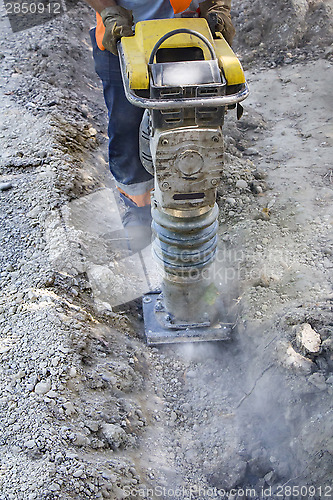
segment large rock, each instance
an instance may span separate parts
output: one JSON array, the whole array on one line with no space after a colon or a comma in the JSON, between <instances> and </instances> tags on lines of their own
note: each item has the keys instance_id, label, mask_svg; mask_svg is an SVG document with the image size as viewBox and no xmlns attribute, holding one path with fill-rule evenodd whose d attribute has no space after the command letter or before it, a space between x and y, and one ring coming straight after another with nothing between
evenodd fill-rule
<instances>
[{"instance_id":1,"label":"large rock","mask_svg":"<svg viewBox=\"0 0 333 500\"><path fill-rule=\"evenodd\" d=\"M315 365L310 359L306 358L294 350L291 344L286 348L285 344L281 344L278 348L278 353L280 360L285 367L290 368L296 371L301 373L308 374L313 373Z\"/></svg>"},{"instance_id":2,"label":"large rock","mask_svg":"<svg viewBox=\"0 0 333 500\"><path fill-rule=\"evenodd\" d=\"M49 379L47 380L38 382L35 387L35 392L40 395L43 395L49 392L51 388L51 383Z\"/></svg>"},{"instance_id":3,"label":"large rock","mask_svg":"<svg viewBox=\"0 0 333 500\"><path fill-rule=\"evenodd\" d=\"M117 449L123 447L128 441L126 432L122 429L120 425L114 424L104 423L102 429L103 434L106 440L112 449Z\"/></svg>"},{"instance_id":4,"label":"large rock","mask_svg":"<svg viewBox=\"0 0 333 500\"><path fill-rule=\"evenodd\" d=\"M296 339L297 345L301 351L304 355L311 354L319 354L321 347L321 338L319 334L312 328L310 324L304 323L296 330Z\"/></svg>"}]
</instances>

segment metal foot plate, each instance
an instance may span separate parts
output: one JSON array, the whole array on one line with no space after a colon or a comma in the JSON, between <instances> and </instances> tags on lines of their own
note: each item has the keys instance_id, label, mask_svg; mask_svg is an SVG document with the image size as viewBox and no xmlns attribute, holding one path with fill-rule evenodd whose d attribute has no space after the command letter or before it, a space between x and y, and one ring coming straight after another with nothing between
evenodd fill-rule
<instances>
[{"instance_id":1,"label":"metal foot plate","mask_svg":"<svg viewBox=\"0 0 333 500\"><path fill-rule=\"evenodd\" d=\"M230 323L217 322L215 325L205 325L198 327L192 325L188 326L183 325L178 329L174 325L170 327L165 327L158 319L158 314L154 311L160 296L160 292L152 292L147 294L143 298L143 313L145 329L145 334L148 345L153 345L174 343L195 342L214 341L229 340L231 336L231 327Z\"/></svg>"}]
</instances>

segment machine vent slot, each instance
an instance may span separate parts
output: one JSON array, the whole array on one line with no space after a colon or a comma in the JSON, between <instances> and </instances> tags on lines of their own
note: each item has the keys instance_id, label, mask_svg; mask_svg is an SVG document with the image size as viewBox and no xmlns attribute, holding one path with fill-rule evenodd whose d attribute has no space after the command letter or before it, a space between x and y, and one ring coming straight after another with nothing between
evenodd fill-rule
<instances>
[{"instance_id":1,"label":"machine vent slot","mask_svg":"<svg viewBox=\"0 0 333 500\"><path fill-rule=\"evenodd\" d=\"M183 194L175 194L174 193L173 198L175 201L190 200L201 200L205 198L205 193L185 193Z\"/></svg>"},{"instance_id":2,"label":"machine vent slot","mask_svg":"<svg viewBox=\"0 0 333 500\"><path fill-rule=\"evenodd\" d=\"M183 121L183 114L182 110L161 110L161 115L163 115L163 119L165 122L166 123L178 123L182 121Z\"/></svg>"},{"instance_id":3,"label":"machine vent slot","mask_svg":"<svg viewBox=\"0 0 333 500\"><path fill-rule=\"evenodd\" d=\"M181 112L177 109L171 109L163 110L164 109L160 110L160 113L163 115L176 114L180 114Z\"/></svg>"},{"instance_id":4,"label":"machine vent slot","mask_svg":"<svg viewBox=\"0 0 333 500\"><path fill-rule=\"evenodd\" d=\"M145 153L142 150L141 153L142 158L148 161L152 162L152 158L151 155L149 155Z\"/></svg>"},{"instance_id":5,"label":"machine vent slot","mask_svg":"<svg viewBox=\"0 0 333 500\"><path fill-rule=\"evenodd\" d=\"M213 113L217 113L219 110L220 109L216 108L210 107L212 108L201 108L197 110L197 113L201 115L199 116L204 116L206 115L210 117Z\"/></svg>"},{"instance_id":6,"label":"machine vent slot","mask_svg":"<svg viewBox=\"0 0 333 500\"><path fill-rule=\"evenodd\" d=\"M163 98L170 98L181 97L182 95L182 90L180 89L174 88L170 88L168 89L161 89L160 92L160 97Z\"/></svg>"},{"instance_id":7,"label":"machine vent slot","mask_svg":"<svg viewBox=\"0 0 333 500\"><path fill-rule=\"evenodd\" d=\"M204 88L202 89L198 88L198 93L197 91L198 96L214 96L218 94L218 89L216 88Z\"/></svg>"}]
</instances>

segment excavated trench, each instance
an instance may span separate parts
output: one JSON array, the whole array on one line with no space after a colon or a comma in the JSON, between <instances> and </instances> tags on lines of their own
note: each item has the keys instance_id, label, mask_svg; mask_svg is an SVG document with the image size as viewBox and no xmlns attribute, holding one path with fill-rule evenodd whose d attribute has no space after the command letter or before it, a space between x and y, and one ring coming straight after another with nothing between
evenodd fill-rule
<instances>
[{"instance_id":1,"label":"excavated trench","mask_svg":"<svg viewBox=\"0 0 333 500\"><path fill-rule=\"evenodd\" d=\"M20 254L5 252L14 269L2 272L2 315L1 374L3 414L0 499L171 498L224 498L321 499L332 498L332 342L330 206L332 129L327 110L333 101L326 91L333 74L329 57L306 62L298 54L286 65L246 70L251 92L241 123L229 114L224 129L226 146L225 171L219 190L219 251L215 273L228 313L236 320L231 341L222 343L190 344L149 348L144 343L140 296L159 283L148 247L140 254L128 255L124 250L124 240L117 201L106 163L105 113L100 87L94 73L86 36L87 7L79 7L80 24L68 16L54 21L41 36L34 31L20 33L4 53L5 124L2 180L14 182L24 165L22 181L14 192L2 191L9 233L17 201L29 208L31 246L20 245ZM43 144L46 154L32 167L30 146L38 152ZM21 136L14 136L13 114L20 125ZM19 306L9 311L4 305L15 299ZM246 4L237 14L243 24ZM29 272L29 257L37 268ZM38 125L38 138L30 131Z\"/></svg>"},{"instance_id":2,"label":"excavated trench","mask_svg":"<svg viewBox=\"0 0 333 500\"><path fill-rule=\"evenodd\" d=\"M297 131L288 128L289 119L296 116L292 106L300 106L299 102L282 104L263 102L263 88L266 96L280 93L279 103L283 102L292 85L297 84L301 68L296 65L285 70L248 74L254 88L243 122L235 126L235 117L229 117L226 126L227 149L225 175L219 190L220 218L220 249L215 270L216 282L227 304L227 312L233 315L235 326L230 342L171 346L149 349L148 371L144 375L144 392L137 397L148 427L139 439L139 448L128 452L145 484L128 486L123 493L136 497L193 498L228 496L232 498L326 498L332 494L329 480L332 461L328 430L331 419L329 399L332 364L330 350L322 347L315 353L309 352L296 340L299 330L310 324L312 336L319 336L321 344L329 345L329 292L326 270L314 267L313 240L325 237L329 219L324 209L316 234L305 229L302 223L311 224L312 213L320 211L319 201L329 196L325 183L316 177L313 188L302 188L302 180L310 174L302 156L311 157L311 146L304 145L311 108L296 114L299 119ZM110 259L110 253L115 252L113 234L121 238L121 231L113 191L103 188L71 202L62 210L68 231L74 233L84 254L88 278L99 311L111 310L127 317L130 330L142 345L144 339L140 295L158 282L148 247L140 254ZM326 120L323 97L324 83L316 97L317 120ZM329 159L329 152L323 147L319 176L325 177ZM309 74L331 67L324 61L308 67ZM295 155L297 135L304 150ZM101 237L109 251L100 250ZM101 207L110 207L101 220ZM276 122L271 121L272 113L280 116ZM283 138L284 149L280 145L279 135ZM239 139L242 155L236 148ZM292 170L292 186L288 178ZM108 227L114 227L110 237Z\"/></svg>"}]
</instances>

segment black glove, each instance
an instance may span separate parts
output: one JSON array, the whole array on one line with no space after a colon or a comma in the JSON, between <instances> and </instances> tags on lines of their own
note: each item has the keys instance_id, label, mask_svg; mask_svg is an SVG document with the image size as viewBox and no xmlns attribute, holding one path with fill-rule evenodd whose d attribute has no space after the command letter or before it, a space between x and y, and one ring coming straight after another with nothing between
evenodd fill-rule
<instances>
[{"instance_id":1,"label":"black glove","mask_svg":"<svg viewBox=\"0 0 333 500\"><path fill-rule=\"evenodd\" d=\"M105 27L105 33L103 38L102 43L104 47L115 55L118 55L117 50L117 43L121 37L126 36L132 36L133 34L132 28L133 20L132 11L126 9L120 6L106 7L101 13L102 20Z\"/></svg>"},{"instance_id":2,"label":"black glove","mask_svg":"<svg viewBox=\"0 0 333 500\"><path fill-rule=\"evenodd\" d=\"M205 0L199 4L200 11L200 15L206 19L212 31L213 35L217 32L220 32L228 43L231 46L235 33L235 29L231 20L230 12L231 6L231 0Z\"/></svg>"}]
</instances>

